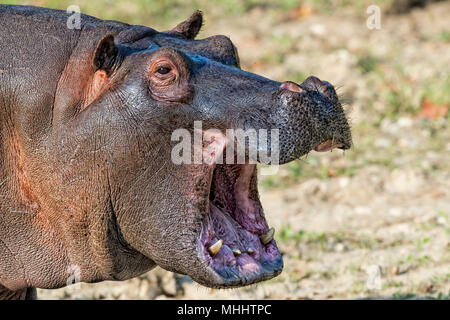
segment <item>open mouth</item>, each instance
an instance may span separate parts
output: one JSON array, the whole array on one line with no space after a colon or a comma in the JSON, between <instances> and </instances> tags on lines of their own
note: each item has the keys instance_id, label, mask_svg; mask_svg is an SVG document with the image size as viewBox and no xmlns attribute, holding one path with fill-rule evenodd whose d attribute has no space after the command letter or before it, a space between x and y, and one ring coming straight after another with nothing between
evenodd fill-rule
<instances>
[{"instance_id":1,"label":"open mouth","mask_svg":"<svg viewBox=\"0 0 450 320\"><path fill-rule=\"evenodd\" d=\"M247 162L243 164L221 164L213 162L208 169L211 176L208 193L207 208L203 216L200 234L197 239L199 258L215 281L208 281L208 287L222 288L239 287L270 279L281 273L283 266L282 258L274 239L274 229L270 228L264 216L263 209L260 202L257 184L257 166ZM322 152L331 150L335 148L348 149L350 145L340 142L335 139L327 139L313 149ZM226 147L216 149L225 154ZM197 280L202 282L202 278Z\"/></svg>"},{"instance_id":2,"label":"open mouth","mask_svg":"<svg viewBox=\"0 0 450 320\"><path fill-rule=\"evenodd\" d=\"M264 217L258 194L255 164L237 164L229 165L215 164L209 195L209 211L204 218L200 240L204 258L209 267L221 278L222 285L216 287L224 287L241 286L269 279L279 274L283 267L282 259L273 237L274 229L269 227Z\"/></svg>"}]
</instances>

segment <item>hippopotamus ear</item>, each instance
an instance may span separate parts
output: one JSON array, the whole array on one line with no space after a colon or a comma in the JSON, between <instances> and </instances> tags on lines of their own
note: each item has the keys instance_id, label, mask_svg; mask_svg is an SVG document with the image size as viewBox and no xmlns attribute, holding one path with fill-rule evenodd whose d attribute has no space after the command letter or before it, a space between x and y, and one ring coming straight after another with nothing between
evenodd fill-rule
<instances>
[{"instance_id":1,"label":"hippopotamus ear","mask_svg":"<svg viewBox=\"0 0 450 320\"><path fill-rule=\"evenodd\" d=\"M100 70L104 70L108 74L113 66L117 56L118 50L115 44L113 35L110 34L103 37L100 41L95 51L93 62L93 66L95 71Z\"/></svg>"},{"instance_id":2,"label":"hippopotamus ear","mask_svg":"<svg viewBox=\"0 0 450 320\"><path fill-rule=\"evenodd\" d=\"M194 40L197 35L199 32L202 26L203 20L203 16L202 11L198 10L192 14L191 17L177 25L177 26L170 31L171 32L175 32L183 35L186 39L190 40Z\"/></svg>"},{"instance_id":3,"label":"hippopotamus ear","mask_svg":"<svg viewBox=\"0 0 450 320\"><path fill-rule=\"evenodd\" d=\"M118 52L119 52L114 40L114 35L108 34L100 40L95 50L93 58L92 65L94 72L93 76L90 78L86 88L86 94L83 95L84 98L81 107L81 111L85 109L89 105L101 94L107 83L112 69L117 60Z\"/></svg>"}]
</instances>

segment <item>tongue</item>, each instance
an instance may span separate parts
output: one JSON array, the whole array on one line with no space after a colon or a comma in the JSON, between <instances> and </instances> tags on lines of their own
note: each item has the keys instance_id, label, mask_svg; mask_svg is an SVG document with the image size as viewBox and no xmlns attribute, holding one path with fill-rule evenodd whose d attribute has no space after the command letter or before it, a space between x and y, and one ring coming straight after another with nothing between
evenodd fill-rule
<instances>
[{"instance_id":1,"label":"tongue","mask_svg":"<svg viewBox=\"0 0 450 320\"><path fill-rule=\"evenodd\" d=\"M246 252L248 248L252 248L254 250L261 248L261 244L258 235L251 233L245 229L227 213L210 202L210 213L211 223L210 227L214 230L214 234L217 238L222 239L224 244L233 249L238 249L242 252ZM259 253L255 253L257 257Z\"/></svg>"},{"instance_id":2,"label":"tongue","mask_svg":"<svg viewBox=\"0 0 450 320\"><path fill-rule=\"evenodd\" d=\"M241 240L245 238L246 231L228 214L213 204L210 203L210 210L212 225L215 235L224 241L227 245L235 247L242 247Z\"/></svg>"}]
</instances>

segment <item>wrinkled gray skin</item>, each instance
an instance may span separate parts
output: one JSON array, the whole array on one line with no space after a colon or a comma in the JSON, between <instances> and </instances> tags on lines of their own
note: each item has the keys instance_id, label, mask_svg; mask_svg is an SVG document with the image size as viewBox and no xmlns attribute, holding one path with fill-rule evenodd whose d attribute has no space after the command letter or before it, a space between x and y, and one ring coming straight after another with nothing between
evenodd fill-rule
<instances>
[{"instance_id":1,"label":"wrinkled gray skin","mask_svg":"<svg viewBox=\"0 0 450 320\"><path fill-rule=\"evenodd\" d=\"M269 230L259 202L256 184L256 165L214 167L206 164L176 165L170 159L172 146L171 135L176 128L192 128L194 120L203 120L203 128L280 129L280 163L285 163L306 154L323 142L332 139L342 149L350 148L351 138L348 124L332 85L312 77L300 85L288 82L283 84L240 70L236 48L226 36L216 36L200 40L194 40L203 22L199 12L169 32L158 32L150 28L103 20L82 15L82 29L72 30L66 27L68 13L43 8L0 5L0 298L30 299L35 297L35 288L57 288L65 286L76 265L84 282L130 279L157 266L187 275L205 286L221 288L242 286L274 277L282 271L282 261L274 240L265 245L258 242L258 236ZM233 257L229 247L237 243L255 246L255 252ZM207 247L221 235L225 244L216 256L209 255ZM156 69L155 63L168 60L170 66ZM177 76L167 83L164 78L173 74ZM226 209L219 209L218 198Z\"/></svg>"}]
</instances>

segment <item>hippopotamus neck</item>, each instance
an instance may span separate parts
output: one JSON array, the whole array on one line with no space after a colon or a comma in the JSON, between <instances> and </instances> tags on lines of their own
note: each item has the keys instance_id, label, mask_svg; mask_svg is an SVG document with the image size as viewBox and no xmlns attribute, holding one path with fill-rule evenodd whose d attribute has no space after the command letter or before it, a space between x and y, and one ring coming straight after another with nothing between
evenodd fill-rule
<instances>
[{"instance_id":1,"label":"hippopotamus neck","mask_svg":"<svg viewBox=\"0 0 450 320\"><path fill-rule=\"evenodd\" d=\"M109 205L107 187L101 190L105 206L97 209L97 216L87 217L88 211L74 211L70 216L77 228L68 228L63 214L59 215L54 213L62 211L57 199L44 198L46 191L35 174L36 167L33 163L39 162L50 132L55 129L54 120L62 122L67 114L60 112L58 106L74 106L78 105L85 89L86 78L91 72L92 54L99 39L108 33L117 35L131 27L127 24L101 20L83 15L81 30L65 28L67 17L66 11L40 10L30 7L0 5L0 36L3 46L0 66L0 255L7 263L0 273L0 283L10 289L34 286L49 288L66 286L68 271L74 264L82 270L81 280L91 282L109 279L121 279L140 274L152 268L154 263L129 247L122 238L115 224L115 217ZM145 28L148 33L153 29ZM49 274L52 280L48 282ZM91 246L86 243L96 244Z\"/></svg>"}]
</instances>

